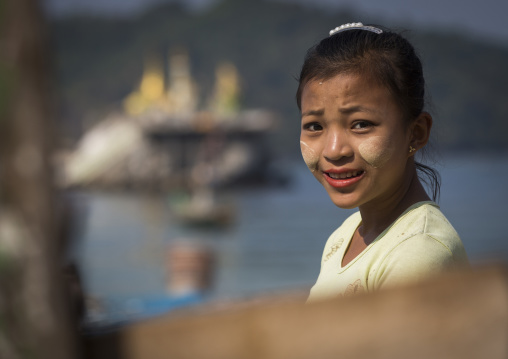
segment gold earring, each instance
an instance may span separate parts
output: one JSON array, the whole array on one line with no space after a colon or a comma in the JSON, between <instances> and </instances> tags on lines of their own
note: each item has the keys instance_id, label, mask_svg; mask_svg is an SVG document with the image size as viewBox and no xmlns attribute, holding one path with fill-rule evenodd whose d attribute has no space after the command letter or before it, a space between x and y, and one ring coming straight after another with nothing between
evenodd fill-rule
<instances>
[{"instance_id":1,"label":"gold earring","mask_svg":"<svg viewBox=\"0 0 508 359\"><path fill-rule=\"evenodd\" d=\"M409 146L409 153L411 153L417 150L415 149L417 148L415 148L411 146Z\"/></svg>"}]
</instances>

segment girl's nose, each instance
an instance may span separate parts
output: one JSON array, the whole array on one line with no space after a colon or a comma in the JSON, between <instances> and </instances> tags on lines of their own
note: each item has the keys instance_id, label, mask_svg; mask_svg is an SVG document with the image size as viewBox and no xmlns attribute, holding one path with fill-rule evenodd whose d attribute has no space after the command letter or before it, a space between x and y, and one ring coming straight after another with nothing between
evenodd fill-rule
<instances>
[{"instance_id":1,"label":"girl's nose","mask_svg":"<svg viewBox=\"0 0 508 359\"><path fill-rule=\"evenodd\" d=\"M332 161L341 159L343 157L349 157L353 155L353 152L346 135L340 131L331 131L327 134L323 151L323 156L327 159Z\"/></svg>"}]
</instances>

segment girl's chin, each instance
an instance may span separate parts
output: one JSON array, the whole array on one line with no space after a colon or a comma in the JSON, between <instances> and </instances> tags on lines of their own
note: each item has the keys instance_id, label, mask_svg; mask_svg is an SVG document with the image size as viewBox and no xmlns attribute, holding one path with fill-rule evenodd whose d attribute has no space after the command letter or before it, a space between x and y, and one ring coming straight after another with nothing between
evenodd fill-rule
<instances>
[{"instance_id":1,"label":"girl's chin","mask_svg":"<svg viewBox=\"0 0 508 359\"><path fill-rule=\"evenodd\" d=\"M354 204L348 204L338 203L334 201L332 202L338 207L342 209L353 209L358 207L358 205Z\"/></svg>"},{"instance_id":2,"label":"girl's chin","mask_svg":"<svg viewBox=\"0 0 508 359\"><path fill-rule=\"evenodd\" d=\"M338 198L337 194L332 194L334 195L330 195L330 198L333 203L338 207L342 209L352 209L357 208L360 204L360 203L357 198L347 198L347 195L344 195L339 198Z\"/></svg>"}]
</instances>

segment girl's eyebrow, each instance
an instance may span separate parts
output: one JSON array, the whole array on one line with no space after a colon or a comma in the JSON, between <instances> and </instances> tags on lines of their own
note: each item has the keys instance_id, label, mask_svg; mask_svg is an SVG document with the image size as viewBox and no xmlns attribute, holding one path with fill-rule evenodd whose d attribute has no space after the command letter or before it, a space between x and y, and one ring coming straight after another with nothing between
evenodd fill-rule
<instances>
[{"instance_id":1,"label":"girl's eyebrow","mask_svg":"<svg viewBox=\"0 0 508 359\"><path fill-rule=\"evenodd\" d=\"M379 112L375 109L368 108L360 105L356 105L358 106L353 106L349 107L341 108L337 111L343 114L348 115L357 112L364 112L369 113L376 114ZM319 109L317 110L311 110L303 112L301 116L302 118L308 116L323 116L324 112L324 109Z\"/></svg>"},{"instance_id":2,"label":"girl's eyebrow","mask_svg":"<svg viewBox=\"0 0 508 359\"><path fill-rule=\"evenodd\" d=\"M375 114L379 112L374 109L366 108L366 107L359 105L357 106L353 106L339 109L339 112L343 114L351 114L357 112L365 112Z\"/></svg>"},{"instance_id":3,"label":"girl's eyebrow","mask_svg":"<svg viewBox=\"0 0 508 359\"><path fill-rule=\"evenodd\" d=\"M324 113L324 109L321 109L317 110L310 110L302 113L301 117L312 116L322 116Z\"/></svg>"}]
</instances>

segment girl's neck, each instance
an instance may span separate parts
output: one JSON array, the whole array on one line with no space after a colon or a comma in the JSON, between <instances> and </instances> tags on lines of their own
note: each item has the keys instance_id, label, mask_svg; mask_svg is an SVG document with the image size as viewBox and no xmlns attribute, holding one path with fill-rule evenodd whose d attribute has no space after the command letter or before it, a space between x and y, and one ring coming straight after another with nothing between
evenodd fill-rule
<instances>
[{"instance_id":1,"label":"girl's neck","mask_svg":"<svg viewBox=\"0 0 508 359\"><path fill-rule=\"evenodd\" d=\"M390 198L374 205L364 205L359 208L362 218L362 223L358 230L363 238L375 238L380 234L391 224L410 206L418 202L425 201L429 201L430 199L419 179L416 172L416 168L413 167L409 172L407 179Z\"/></svg>"}]
</instances>

